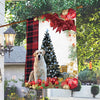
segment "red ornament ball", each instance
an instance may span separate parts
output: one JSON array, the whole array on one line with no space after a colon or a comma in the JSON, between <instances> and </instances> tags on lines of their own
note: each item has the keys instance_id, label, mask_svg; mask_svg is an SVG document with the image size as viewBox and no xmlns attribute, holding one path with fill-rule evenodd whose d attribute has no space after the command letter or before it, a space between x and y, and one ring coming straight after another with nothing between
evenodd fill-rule
<instances>
[{"instance_id":1,"label":"red ornament ball","mask_svg":"<svg viewBox=\"0 0 100 100\"><path fill-rule=\"evenodd\" d=\"M50 85L49 84L46 80L45 82L45 85L46 87Z\"/></svg>"},{"instance_id":2,"label":"red ornament ball","mask_svg":"<svg viewBox=\"0 0 100 100\"><path fill-rule=\"evenodd\" d=\"M60 83L57 81L55 81L55 85L58 85Z\"/></svg>"}]
</instances>

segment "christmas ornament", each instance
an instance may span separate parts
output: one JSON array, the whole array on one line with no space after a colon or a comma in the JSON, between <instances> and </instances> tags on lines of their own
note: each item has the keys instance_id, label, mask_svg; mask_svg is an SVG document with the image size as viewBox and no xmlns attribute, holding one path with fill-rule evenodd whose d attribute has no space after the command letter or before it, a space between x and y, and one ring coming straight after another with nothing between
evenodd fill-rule
<instances>
[{"instance_id":1,"label":"christmas ornament","mask_svg":"<svg viewBox=\"0 0 100 100\"><path fill-rule=\"evenodd\" d=\"M40 88L41 89L43 89L42 85Z\"/></svg>"},{"instance_id":2,"label":"christmas ornament","mask_svg":"<svg viewBox=\"0 0 100 100\"><path fill-rule=\"evenodd\" d=\"M74 39L76 36L76 34L73 34Z\"/></svg>"},{"instance_id":3,"label":"christmas ornament","mask_svg":"<svg viewBox=\"0 0 100 100\"><path fill-rule=\"evenodd\" d=\"M64 80L61 84L61 88L62 87L65 85L67 85L67 84Z\"/></svg>"},{"instance_id":4,"label":"christmas ornament","mask_svg":"<svg viewBox=\"0 0 100 100\"><path fill-rule=\"evenodd\" d=\"M59 82L62 82L63 80L63 78L58 78Z\"/></svg>"},{"instance_id":5,"label":"christmas ornament","mask_svg":"<svg viewBox=\"0 0 100 100\"><path fill-rule=\"evenodd\" d=\"M37 21L39 19L36 17L35 16L34 21Z\"/></svg>"},{"instance_id":6,"label":"christmas ornament","mask_svg":"<svg viewBox=\"0 0 100 100\"><path fill-rule=\"evenodd\" d=\"M72 46L75 47L75 43L73 43Z\"/></svg>"},{"instance_id":7,"label":"christmas ornament","mask_svg":"<svg viewBox=\"0 0 100 100\"><path fill-rule=\"evenodd\" d=\"M46 80L45 85L46 87L50 85L49 84Z\"/></svg>"},{"instance_id":8,"label":"christmas ornament","mask_svg":"<svg viewBox=\"0 0 100 100\"><path fill-rule=\"evenodd\" d=\"M78 79L74 78L72 80L71 78L68 82L68 86L69 84L70 89L75 89L73 88L77 87L78 83Z\"/></svg>"},{"instance_id":9,"label":"christmas ornament","mask_svg":"<svg viewBox=\"0 0 100 100\"><path fill-rule=\"evenodd\" d=\"M70 64L68 65L73 66L74 62L70 62Z\"/></svg>"},{"instance_id":10,"label":"christmas ornament","mask_svg":"<svg viewBox=\"0 0 100 100\"><path fill-rule=\"evenodd\" d=\"M67 15L68 11L68 9L62 11L62 15Z\"/></svg>"},{"instance_id":11,"label":"christmas ornament","mask_svg":"<svg viewBox=\"0 0 100 100\"><path fill-rule=\"evenodd\" d=\"M64 84L63 89L69 89L70 88L69 85L65 85Z\"/></svg>"},{"instance_id":12,"label":"christmas ornament","mask_svg":"<svg viewBox=\"0 0 100 100\"><path fill-rule=\"evenodd\" d=\"M68 35L71 37L71 34Z\"/></svg>"},{"instance_id":13,"label":"christmas ornament","mask_svg":"<svg viewBox=\"0 0 100 100\"><path fill-rule=\"evenodd\" d=\"M38 84L36 84L31 86L33 87L31 88L36 89L38 86Z\"/></svg>"},{"instance_id":14,"label":"christmas ornament","mask_svg":"<svg viewBox=\"0 0 100 100\"><path fill-rule=\"evenodd\" d=\"M68 82L69 82L71 78L66 78L65 82L68 84Z\"/></svg>"},{"instance_id":15,"label":"christmas ornament","mask_svg":"<svg viewBox=\"0 0 100 100\"><path fill-rule=\"evenodd\" d=\"M57 81L55 81L55 85L58 85L60 83Z\"/></svg>"},{"instance_id":16,"label":"christmas ornament","mask_svg":"<svg viewBox=\"0 0 100 100\"><path fill-rule=\"evenodd\" d=\"M69 9L67 10L63 10L62 15L61 13L61 18L63 18L65 20L71 20L75 18L76 18L76 11L73 9Z\"/></svg>"},{"instance_id":17,"label":"christmas ornament","mask_svg":"<svg viewBox=\"0 0 100 100\"><path fill-rule=\"evenodd\" d=\"M29 83L27 81L25 84L25 87L28 87L29 85Z\"/></svg>"},{"instance_id":18,"label":"christmas ornament","mask_svg":"<svg viewBox=\"0 0 100 100\"><path fill-rule=\"evenodd\" d=\"M66 15L66 19L69 19L67 20L72 19L76 17L76 11L73 9L68 9L68 14Z\"/></svg>"}]
</instances>

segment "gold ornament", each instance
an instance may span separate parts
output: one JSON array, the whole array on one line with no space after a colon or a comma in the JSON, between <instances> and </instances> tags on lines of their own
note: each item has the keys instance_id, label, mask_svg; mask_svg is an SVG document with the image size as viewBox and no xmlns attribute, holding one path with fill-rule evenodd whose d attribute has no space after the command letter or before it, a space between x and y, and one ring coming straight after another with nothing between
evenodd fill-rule
<instances>
[{"instance_id":1,"label":"gold ornament","mask_svg":"<svg viewBox=\"0 0 100 100\"><path fill-rule=\"evenodd\" d=\"M68 65L73 66L74 62L70 62L70 64Z\"/></svg>"},{"instance_id":2,"label":"gold ornament","mask_svg":"<svg viewBox=\"0 0 100 100\"><path fill-rule=\"evenodd\" d=\"M35 16L34 21L37 21L39 19L36 17Z\"/></svg>"},{"instance_id":3,"label":"gold ornament","mask_svg":"<svg viewBox=\"0 0 100 100\"><path fill-rule=\"evenodd\" d=\"M75 70L74 69L73 74L77 75L75 74L78 74L77 70Z\"/></svg>"},{"instance_id":4,"label":"gold ornament","mask_svg":"<svg viewBox=\"0 0 100 100\"><path fill-rule=\"evenodd\" d=\"M37 89L35 88L39 85L36 84L31 86L33 87L31 88L35 89Z\"/></svg>"},{"instance_id":5,"label":"gold ornament","mask_svg":"<svg viewBox=\"0 0 100 100\"><path fill-rule=\"evenodd\" d=\"M29 88L32 88L32 86L29 86Z\"/></svg>"},{"instance_id":6,"label":"gold ornament","mask_svg":"<svg viewBox=\"0 0 100 100\"><path fill-rule=\"evenodd\" d=\"M29 85L27 81L25 84L25 87L28 87Z\"/></svg>"},{"instance_id":7,"label":"gold ornament","mask_svg":"<svg viewBox=\"0 0 100 100\"><path fill-rule=\"evenodd\" d=\"M62 15L67 15L68 11L68 9L62 11Z\"/></svg>"},{"instance_id":8,"label":"gold ornament","mask_svg":"<svg viewBox=\"0 0 100 100\"><path fill-rule=\"evenodd\" d=\"M67 72L67 67L69 66L65 65L61 65L63 66L60 66L60 72L62 73L63 72Z\"/></svg>"},{"instance_id":9,"label":"gold ornament","mask_svg":"<svg viewBox=\"0 0 100 100\"><path fill-rule=\"evenodd\" d=\"M76 36L76 34L73 34L74 39Z\"/></svg>"},{"instance_id":10,"label":"gold ornament","mask_svg":"<svg viewBox=\"0 0 100 100\"><path fill-rule=\"evenodd\" d=\"M62 82L63 80L63 78L58 78L59 82Z\"/></svg>"},{"instance_id":11,"label":"gold ornament","mask_svg":"<svg viewBox=\"0 0 100 100\"><path fill-rule=\"evenodd\" d=\"M69 89L69 85L65 85L64 84L63 89Z\"/></svg>"}]
</instances>

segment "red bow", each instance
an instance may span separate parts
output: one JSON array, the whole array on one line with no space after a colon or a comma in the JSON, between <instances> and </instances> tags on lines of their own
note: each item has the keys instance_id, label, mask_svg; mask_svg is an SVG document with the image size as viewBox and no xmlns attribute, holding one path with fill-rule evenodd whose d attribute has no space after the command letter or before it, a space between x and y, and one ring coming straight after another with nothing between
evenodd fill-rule
<instances>
[{"instance_id":1,"label":"red bow","mask_svg":"<svg viewBox=\"0 0 100 100\"><path fill-rule=\"evenodd\" d=\"M50 22L50 26L53 27L53 31L55 28L57 33L58 32L61 33L61 29L63 31L67 30L71 30L76 31L76 28L74 20L67 20L65 21L59 18L58 16L59 15L55 13L53 14L46 14L41 17L45 16L43 17L45 17L47 21L49 18ZM57 29L56 30L56 28L57 28Z\"/></svg>"}]
</instances>

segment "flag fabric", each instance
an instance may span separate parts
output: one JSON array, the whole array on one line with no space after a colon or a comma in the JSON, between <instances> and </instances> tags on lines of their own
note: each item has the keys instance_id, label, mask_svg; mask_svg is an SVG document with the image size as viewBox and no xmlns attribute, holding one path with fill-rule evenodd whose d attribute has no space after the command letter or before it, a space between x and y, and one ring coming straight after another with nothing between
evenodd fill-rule
<instances>
[{"instance_id":1,"label":"flag fabric","mask_svg":"<svg viewBox=\"0 0 100 100\"><path fill-rule=\"evenodd\" d=\"M27 82L28 81L30 72L33 70L34 57L33 56L34 51L38 49L38 31L39 21L37 20L38 21L34 21L34 18L29 18L31 19L27 19L26 25L27 23L26 27L27 25L26 31L27 45L26 61L25 68L25 82Z\"/></svg>"}]
</instances>

